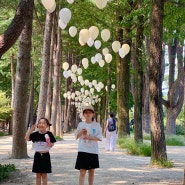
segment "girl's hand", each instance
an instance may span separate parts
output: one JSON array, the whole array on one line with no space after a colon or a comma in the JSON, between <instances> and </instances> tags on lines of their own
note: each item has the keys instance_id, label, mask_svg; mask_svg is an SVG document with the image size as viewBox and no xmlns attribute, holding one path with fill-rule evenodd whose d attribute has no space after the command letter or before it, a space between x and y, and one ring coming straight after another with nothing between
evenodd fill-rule
<instances>
[{"instance_id":1,"label":"girl's hand","mask_svg":"<svg viewBox=\"0 0 185 185\"><path fill-rule=\"evenodd\" d=\"M83 128L85 129L82 129L82 135L87 135L87 129Z\"/></svg>"},{"instance_id":2,"label":"girl's hand","mask_svg":"<svg viewBox=\"0 0 185 185\"><path fill-rule=\"evenodd\" d=\"M32 132L35 130L36 126L36 124L33 124L30 129Z\"/></svg>"}]
</instances>

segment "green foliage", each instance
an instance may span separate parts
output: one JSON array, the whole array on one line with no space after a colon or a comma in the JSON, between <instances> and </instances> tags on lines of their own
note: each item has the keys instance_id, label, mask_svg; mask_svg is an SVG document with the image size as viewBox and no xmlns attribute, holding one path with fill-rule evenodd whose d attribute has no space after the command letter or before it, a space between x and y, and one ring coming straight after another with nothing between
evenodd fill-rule
<instances>
[{"instance_id":1,"label":"green foliage","mask_svg":"<svg viewBox=\"0 0 185 185\"><path fill-rule=\"evenodd\" d=\"M182 124L177 124L176 127L176 134L179 135L184 135L185 133L184 123L180 123Z\"/></svg>"},{"instance_id":2,"label":"green foliage","mask_svg":"<svg viewBox=\"0 0 185 185\"><path fill-rule=\"evenodd\" d=\"M12 172L16 170L16 169L14 164L3 164L5 165L0 164L0 182L3 181L3 180L8 178L11 171Z\"/></svg>"},{"instance_id":3,"label":"green foliage","mask_svg":"<svg viewBox=\"0 0 185 185\"><path fill-rule=\"evenodd\" d=\"M61 141L63 139L59 136L55 136L56 141Z\"/></svg>"},{"instance_id":4,"label":"green foliage","mask_svg":"<svg viewBox=\"0 0 185 185\"><path fill-rule=\"evenodd\" d=\"M151 160L151 164L154 165L156 165L160 167L169 168L173 167L173 162L169 161L171 160L164 159L162 159L157 161L155 160Z\"/></svg>"},{"instance_id":5,"label":"green foliage","mask_svg":"<svg viewBox=\"0 0 185 185\"><path fill-rule=\"evenodd\" d=\"M11 102L10 98L6 97L6 94L4 92L0 91L0 121L5 121L5 120L10 118L11 114L11 113L10 100Z\"/></svg>"},{"instance_id":6,"label":"green foliage","mask_svg":"<svg viewBox=\"0 0 185 185\"><path fill-rule=\"evenodd\" d=\"M184 136L177 135L179 136L175 135L169 135L171 136L166 136L166 145L169 146L185 146Z\"/></svg>"},{"instance_id":7,"label":"green foliage","mask_svg":"<svg viewBox=\"0 0 185 185\"><path fill-rule=\"evenodd\" d=\"M184 135L183 136L181 135L172 135L168 136L168 134L165 139L166 139L166 145L169 146L185 146ZM144 140L151 140L151 135L150 134L146 134L143 136Z\"/></svg>"},{"instance_id":8,"label":"green foliage","mask_svg":"<svg viewBox=\"0 0 185 185\"><path fill-rule=\"evenodd\" d=\"M9 135L7 133L3 132L0 131L0 137L3 136Z\"/></svg>"},{"instance_id":9,"label":"green foliage","mask_svg":"<svg viewBox=\"0 0 185 185\"><path fill-rule=\"evenodd\" d=\"M150 144L146 143L137 143L133 140L135 139L130 137L125 137L123 138L119 138L117 141L118 145L122 148L126 148L128 153L134 155L149 156L151 156L151 148Z\"/></svg>"}]
</instances>

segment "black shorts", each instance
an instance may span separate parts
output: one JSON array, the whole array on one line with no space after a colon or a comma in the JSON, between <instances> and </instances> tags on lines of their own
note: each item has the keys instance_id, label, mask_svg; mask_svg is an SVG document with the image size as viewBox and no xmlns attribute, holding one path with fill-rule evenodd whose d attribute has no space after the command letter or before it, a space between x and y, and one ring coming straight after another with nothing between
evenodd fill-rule
<instances>
[{"instance_id":1,"label":"black shorts","mask_svg":"<svg viewBox=\"0 0 185 185\"><path fill-rule=\"evenodd\" d=\"M52 172L51 167L51 163L50 156L49 152L45 153L42 153L42 154L38 152L35 152L33 165L32 172L39 173L50 173Z\"/></svg>"},{"instance_id":2,"label":"black shorts","mask_svg":"<svg viewBox=\"0 0 185 185\"><path fill-rule=\"evenodd\" d=\"M94 154L83 152L78 152L77 158L76 161L75 169L79 169L77 170L84 169L88 170L92 169L99 168L99 159L98 154Z\"/></svg>"}]
</instances>

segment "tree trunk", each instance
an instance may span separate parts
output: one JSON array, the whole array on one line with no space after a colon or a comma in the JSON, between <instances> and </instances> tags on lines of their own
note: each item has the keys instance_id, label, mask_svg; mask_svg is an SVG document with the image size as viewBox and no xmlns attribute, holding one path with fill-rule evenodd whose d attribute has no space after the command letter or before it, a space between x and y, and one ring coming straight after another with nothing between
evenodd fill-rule
<instances>
[{"instance_id":1,"label":"tree trunk","mask_svg":"<svg viewBox=\"0 0 185 185\"><path fill-rule=\"evenodd\" d=\"M27 112L26 121L27 127L33 125L31 124L35 124L34 113L34 65L32 61L30 63L30 88L29 99L27 105L28 105Z\"/></svg>"},{"instance_id":2,"label":"tree trunk","mask_svg":"<svg viewBox=\"0 0 185 185\"><path fill-rule=\"evenodd\" d=\"M129 87L129 83L130 77L129 79L130 73L129 63L130 59L130 53L123 59L121 59L118 55L117 58L117 67L116 71L117 75L117 101L118 119L118 137L122 137L130 134L129 119L129 92L130 94ZM121 42L119 43L123 43L123 29L118 29L118 40ZM125 29L125 33L126 37L129 31ZM127 44L131 45L131 42L127 42Z\"/></svg>"},{"instance_id":3,"label":"tree trunk","mask_svg":"<svg viewBox=\"0 0 185 185\"><path fill-rule=\"evenodd\" d=\"M162 67L161 69L162 61L162 40L163 24L164 4L164 0L154 0L152 6L151 23L151 27L150 40L151 38L150 47L150 56L149 77L149 86L150 106L151 140L151 161L153 162L158 161L162 161L161 162L167 159L166 146L165 136L164 131L163 117L162 106Z\"/></svg>"},{"instance_id":4,"label":"tree trunk","mask_svg":"<svg viewBox=\"0 0 185 185\"><path fill-rule=\"evenodd\" d=\"M14 109L13 111L14 104L15 90L15 80L14 65L14 54L12 54L11 61L11 87L12 85L11 92L11 121L9 123L9 135L12 135L13 133L13 113Z\"/></svg>"},{"instance_id":5,"label":"tree trunk","mask_svg":"<svg viewBox=\"0 0 185 185\"><path fill-rule=\"evenodd\" d=\"M45 117L46 105L47 99L47 95L49 80L49 72L50 54L50 47L51 39L52 21L53 13L49 13L47 10L46 17L45 29L44 36L44 40L42 60L41 78L40 88L39 99L38 107L37 120L42 117Z\"/></svg>"},{"instance_id":6,"label":"tree trunk","mask_svg":"<svg viewBox=\"0 0 185 185\"><path fill-rule=\"evenodd\" d=\"M52 86L53 88L52 82L53 78L52 80L53 70L53 64L54 48L56 38L55 35L54 22L55 22L53 17L52 22L52 30L51 37L50 52L50 56L49 71L49 79L47 92L47 96L46 109L45 116L50 122L51 118L51 113L52 97Z\"/></svg>"},{"instance_id":7,"label":"tree trunk","mask_svg":"<svg viewBox=\"0 0 185 185\"><path fill-rule=\"evenodd\" d=\"M32 25L33 13L34 1L32 0L29 1L28 16L26 17L26 21L25 26L21 34L19 44L18 59L16 73L15 97L14 104L13 128L13 137L12 154L12 158L20 159L22 158L26 158L27 156L27 144L24 138L26 131L26 112L27 108L28 92L29 72L30 72L31 52L31 47Z\"/></svg>"},{"instance_id":8,"label":"tree trunk","mask_svg":"<svg viewBox=\"0 0 185 185\"><path fill-rule=\"evenodd\" d=\"M148 134L149 132L150 134L150 120L149 103L149 62L147 61L145 68L145 72L143 80L143 109L142 120L143 128L143 132ZM150 42L148 38L145 39L146 45L146 58L149 58Z\"/></svg>"},{"instance_id":9,"label":"tree trunk","mask_svg":"<svg viewBox=\"0 0 185 185\"><path fill-rule=\"evenodd\" d=\"M182 45L178 44L177 49L177 57L178 71L178 75L176 80L174 81L175 76L174 77L170 77L172 75L169 75L170 79L172 80L169 83L168 101L163 100L165 107L166 105L167 112L166 131L167 134L170 135L176 135L176 119L179 114L181 110L183 105L184 93L184 83L183 64L183 49ZM173 73L174 69L171 69L173 75L176 75ZM172 65L175 69L175 65L174 66L172 60ZM175 55L174 52L172 57L175 58L174 56ZM174 60L174 64L175 64L175 59Z\"/></svg>"},{"instance_id":10,"label":"tree trunk","mask_svg":"<svg viewBox=\"0 0 185 185\"><path fill-rule=\"evenodd\" d=\"M17 11L11 23L5 32L1 35L0 36L0 59L4 53L9 49L10 49L15 42L16 42L22 31L24 27L26 18L29 16L29 11L28 11L30 3L30 0L21 0L18 7Z\"/></svg>"},{"instance_id":11,"label":"tree trunk","mask_svg":"<svg viewBox=\"0 0 185 185\"><path fill-rule=\"evenodd\" d=\"M142 103L143 97L142 99L143 85L143 73L142 54L142 48L143 38L143 26L142 24L143 20L143 16L139 16L138 19L138 24L136 36L136 59L135 64L136 68L135 77L135 87L134 106L134 130L135 130L134 134L134 138L136 142L143 142L142 125ZM140 5L138 5L138 8L140 8Z\"/></svg>"},{"instance_id":12,"label":"tree trunk","mask_svg":"<svg viewBox=\"0 0 185 185\"><path fill-rule=\"evenodd\" d=\"M54 61L54 65L53 82L53 93L52 110L51 114L52 130L53 134L56 134L56 127L57 113L59 101L59 83L60 71L61 51L61 31L59 26L58 24L57 32L57 36L56 51Z\"/></svg>"}]
</instances>

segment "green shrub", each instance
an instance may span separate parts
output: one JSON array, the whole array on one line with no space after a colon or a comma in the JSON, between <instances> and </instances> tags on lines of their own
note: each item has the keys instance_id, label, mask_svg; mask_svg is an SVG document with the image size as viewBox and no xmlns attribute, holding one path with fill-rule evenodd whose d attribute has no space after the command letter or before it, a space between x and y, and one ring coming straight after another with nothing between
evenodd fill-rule
<instances>
[{"instance_id":1,"label":"green shrub","mask_svg":"<svg viewBox=\"0 0 185 185\"><path fill-rule=\"evenodd\" d=\"M149 156L151 156L151 148L150 144L146 143L137 143L133 140L135 139L130 137L125 137L123 138L119 138L117 141L117 142L120 147L120 148L124 148L127 149L127 152L133 155Z\"/></svg>"},{"instance_id":2,"label":"green shrub","mask_svg":"<svg viewBox=\"0 0 185 185\"><path fill-rule=\"evenodd\" d=\"M169 146L185 146L184 136L178 135L169 135L171 136L166 136L166 145Z\"/></svg>"},{"instance_id":3,"label":"green shrub","mask_svg":"<svg viewBox=\"0 0 185 185\"><path fill-rule=\"evenodd\" d=\"M0 131L0 136L4 136L9 135L7 133L3 132Z\"/></svg>"},{"instance_id":4,"label":"green shrub","mask_svg":"<svg viewBox=\"0 0 185 185\"><path fill-rule=\"evenodd\" d=\"M0 163L0 181L1 181L8 178L11 171L12 172L16 170L16 169L14 164L7 164L1 165Z\"/></svg>"},{"instance_id":5,"label":"green shrub","mask_svg":"<svg viewBox=\"0 0 185 185\"><path fill-rule=\"evenodd\" d=\"M155 161L157 160L151 160L151 164L154 165L156 165L160 167L170 168L173 167L173 162L170 161L166 159L162 159L164 160Z\"/></svg>"},{"instance_id":6,"label":"green shrub","mask_svg":"<svg viewBox=\"0 0 185 185\"><path fill-rule=\"evenodd\" d=\"M59 136L55 136L56 141L61 141L63 139Z\"/></svg>"},{"instance_id":7,"label":"green shrub","mask_svg":"<svg viewBox=\"0 0 185 185\"><path fill-rule=\"evenodd\" d=\"M185 134L184 131L184 124L182 123L178 124L176 126L176 134L179 135L184 135Z\"/></svg>"}]
</instances>

